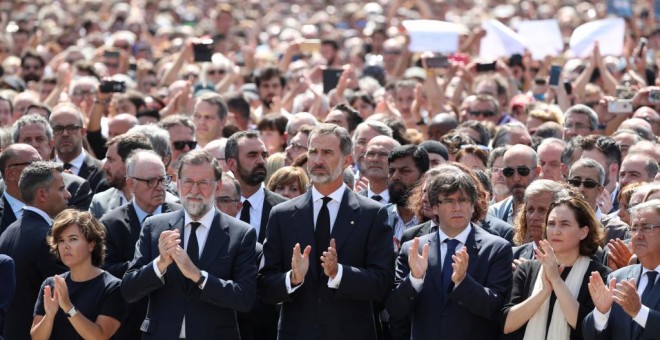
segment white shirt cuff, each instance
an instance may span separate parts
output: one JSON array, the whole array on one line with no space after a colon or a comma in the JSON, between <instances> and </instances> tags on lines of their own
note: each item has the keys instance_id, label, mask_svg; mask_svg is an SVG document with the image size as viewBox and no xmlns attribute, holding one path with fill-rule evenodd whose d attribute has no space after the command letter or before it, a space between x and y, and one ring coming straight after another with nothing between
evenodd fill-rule
<instances>
[{"instance_id":1,"label":"white shirt cuff","mask_svg":"<svg viewBox=\"0 0 660 340\"><path fill-rule=\"evenodd\" d=\"M163 277L166 272L161 273L157 265L157 261L153 261L152 264L153 264L153 268L158 278L162 281L163 281Z\"/></svg>"},{"instance_id":2,"label":"white shirt cuff","mask_svg":"<svg viewBox=\"0 0 660 340\"><path fill-rule=\"evenodd\" d=\"M643 305L638 313L633 319L636 322L642 327L645 328L648 318L650 312L649 307Z\"/></svg>"},{"instance_id":3,"label":"white shirt cuff","mask_svg":"<svg viewBox=\"0 0 660 340\"><path fill-rule=\"evenodd\" d=\"M294 287L292 287L291 282L291 276L292 272L291 270L286 274L285 279L285 283L288 295L294 292L296 290L301 287L304 282L304 277L303 280L298 286Z\"/></svg>"},{"instance_id":4,"label":"white shirt cuff","mask_svg":"<svg viewBox=\"0 0 660 340\"><path fill-rule=\"evenodd\" d=\"M605 313L604 314L600 312L597 308L594 308L593 314L594 322L594 328L599 332L603 331L607 326L610 313L611 313L611 308Z\"/></svg>"},{"instance_id":5,"label":"white shirt cuff","mask_svg":"<svg viewBox=\"0 0 660 340\"><path fill-rule=\"evenodd\" d=\"M203 275L204 279L204 280L199 286L200 290L203 290L208 280L208 272L207 272L203 270L201 271L201 275Z\"/></svg>"},{"instance_id":6,"label":"white shirt cuff","mask_svg":"<svg viewBox=\"0 0 660 340\"><path fill-rule=\"evenodd\" d=\"M423 278L419 279L412 276L412 274L409 274L409 276L411 283L412 287L416 290L415 291L419 293L422 289L424 281L425 275Z\"/></svg>"},{"instance_id":7,"label":"white shirt cuff","mask_svg":"<svg viewBox=\"0 0 660 340\"><path fill-rule=\"evenodd\" d=\"M336 276L333 278L329 278L328 282L327 284L329 288L338 289L341 282L342 275L343 271L343 267L342 265L338 265L338 270Z\"/></svg>"}]
</instances>

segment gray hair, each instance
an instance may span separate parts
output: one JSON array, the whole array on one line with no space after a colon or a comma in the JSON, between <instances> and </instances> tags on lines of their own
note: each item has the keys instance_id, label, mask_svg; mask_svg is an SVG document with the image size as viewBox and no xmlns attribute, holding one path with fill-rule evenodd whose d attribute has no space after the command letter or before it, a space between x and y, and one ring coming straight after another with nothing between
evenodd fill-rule
<instances>
[{"instance_id":1,"label":"gray hair","mask_svg":"<svg viewBox=\"0 0 660 340\"><path fill-rule=\"evenodd\" d=\"M13 143L12 131L12 127L6 126L2 127L0 127L0 150L4 150L5 149Z\"/></svg>"},{"instance_id":2,"label":"gray hair","mask_svg":"<svg viewBox=\"0 0 660 340\"><path fill-rule=\"evenodd\" d=\"M576 167L594 168L598 169L598 183L603 186L605 178L605 171L602 165L594 160L589 158L582 158L575 162L571 167L569 173L570 178L573 171Z\"/></svg>"},{"instance_id":3,"label":"gray hair","mask_svg":"<svg viewBox=\"0 0 660 340\"><path fill-rule=\"evenodd\" d=\"M131 152L127 159L125 163L126 165L126 176L130 176L134 175L135 169L139 161L150 157L154 157L162 163L162 158L159 154L152 150L138 149Z\"/></svg>"},{"instance_id":4,"label":"gray hair","mask_svg":"<svg viewBox=\"0 0 660 340\"><path fill-rule=\"evenodd\" d=\"M149 140L152 145L154 151L163 159L167 156L172 154L170 143L170 136L168 131L158 126L154 125L137 125L126 132L128 133L134 133L146 136Z\"/></svg>"},{"instance_id":5,"label":"gray hair","mask_svg":"<svg viewBox=\"0 0 660 340\"><path fill-rule=\"evenodd\" d=\"M487 164L487 168L490 169L493 167L493 163L494 163L496 159L503 157L506 152L509 148L511 146L507 145L505 145L500 147L492 149L491 151L488 158Z\"/></svg>"},{"instance_id":6,"label":"gray hair","mask_svg":"<svg viewBox=\"0 0 660 340\"><path fill-rule=\"evenodd\" d=\"M353 172L353 169L349 166L350 167L345 168L342 175L343 177L343 182L352 189L355 185L355 176Z\"/></svg>"},{"instance_id":7,"label":"gray hair","mask_svg":"<svg viewBox=\"0 0 660 340\"><path fill-rule=\"evenodd\" d=\"M46 136L49 141L53 140L53 131L51 126L47 119L42 116L38 114L29 114L22 117L15 122L11 128L11 132L12 138L14 143L18 143L20 136L20 129L28 125L35 124L43 126L46 134Z\"/></svg>"},{"instance_id":8,"label":"gray hair","mask_svg":"<svg viewBox=\"0 0 660 340\"><path fill-rule=\"evenodd\" d=\"M388 126L384 123L376 120L366 120L358 125L354 131L353 140L351 141L355 144L357 141L357 130L362 127L367 126L371 128L376 131L380 135L384 135L389 137L393 137L393 130Z\"/></svg>"},{"instance_id":9,"label":"gray hair","mask_svg":"<svg viewBox=\"0 0 660 340\"><path fill-rule=\"evenodd\" d=\"M192 150L182 156L177 166L176 172L179 179L182 179L182 170L185 165L200 165L209 164L213 168L214 176L216 181L220 181L222 178L222 170L217 160L211 154L206 151L202 150Z\"/></svg>"},{"instance_id":10,"label":"gray hair","mask_svg":"<svg viewBox=\"0 0 660 340\"><path fill-rule=\"evenodd\" d=\"M288 121L286 127L286 131L288 136L292 137L299 131L295 131L294 128L298 121L304 121L304 124L298 126L307 125L315 126L319 123L315 116L308 112L298 112L291 117Z\"/></svg>"},{"instance_id":11,"label":"gray hair","mask_svg":"<svg viewBox=\"0 0 660 340\"><path fill-rule=\"evenodd\" d=\"M327 124L323 123L318 125L315 129L310 132L309 139L310 143L314 136L319 135L323 135L332 134L336 136L340 141L340 149L343 156L351 154L352 148L352 144L351 137L347 130L334 124Z\"/></svg>"},{"instance_id":12,"label":"gray hair","mask_svg":"<svg viewBox=\"0 0 660 340\"><path fill-rule=\"evenodd\" d=\"M185 115L177 114L178 115L173 115L163 118L158 124L158 126L164 129L169 131L170 128L177 126L182 126L187 128L191 130L194 137L196 130L194 123L190 117Z\"/></svg>"},{"instance_id":13,"label":"gray hair","mask_svg":"<svg viewBox=\"0 0 660 340\"><path fill-rule=\"evenodd\" d=\"M59 172L60 174L63 170L62 166L50 161L37 161L27 166L21 175L19 181L19 189L22 197L25 202L30 205L33 204L38 190L48 188L55 179L54 172Z\"/></svg>"},{"instance_id":14,"label":"gray hair","mask_svg":"<svg viewBox=\"0 0 660 340\"><path fill-rule=\"evenodd\" d=\"M577 114L581 114L589 116L590 125L590 129L593 131L597 130L599 122L597 114L594 110L587 106L582 104L578 104L571 107L565 112L564 116L566 121L570 115Z\"/></svg>"},{"instance_id":15,"label":"gray hair","mask_svg":"<svg viewBox=\"0 0 660 340\"><path fill-rule=\"evenodd\" d=\"M529 185L525 190L524 199L527 203L532 197L548 192L553 194L553 201L563 197L568 196L568 191L563 190L567 188L561 183L556 181L544 179L537 179L529 184Z\"/></svg>"},{"instance_id":16,"label":"gray hair","mask_svg":"<svg viewBox=\"0 0 660 340\"><path fill-rule=\"evenodd\" d=\"M546 139L545 139L539 144L537 148L537 152L542 146L553 145L557 145L561 147L562 150L562 152L566 145L566 142L560 139L556 138L548 138Z\"/></svg>"},{"instance_id":17,"label":"gray hair","mask_svg":"<svg viewBox=\"0 0 660 340\"><path fill-rule=\"evenodd\" d=\"M643 161L644 161L645 165L644 169L648 174L649 183L653 181L659 170L659 165L657 161L652 157L644 153L635 152L637 153L628 154L624 160L624 161L629 158L638 158Z\"/></svg>"},{"instance_id":18,"label":"gray hair","mask_svg":"<svg viewBox=\"0 0 660 340\"><path fill-rule=\"evenodd\" d=\"M239 200L242 194L239 182L233 177L229 174L228 173L224 173L223 180L223 182L230 182L233 186L235 190L236 196L237 196Z\"/></svg>"},{"instance_id":19,"label":"gray hair","mask_svg":"<svg viewBox=\"0 0 660 340\"><path fill-rule=\"evenodd\" d=\"M650 211L655 214L660 214L660 199L654 199L636 205L630 208L631 210L631 215L635 215L643 211Z\"/></svg>"}]
</instances>

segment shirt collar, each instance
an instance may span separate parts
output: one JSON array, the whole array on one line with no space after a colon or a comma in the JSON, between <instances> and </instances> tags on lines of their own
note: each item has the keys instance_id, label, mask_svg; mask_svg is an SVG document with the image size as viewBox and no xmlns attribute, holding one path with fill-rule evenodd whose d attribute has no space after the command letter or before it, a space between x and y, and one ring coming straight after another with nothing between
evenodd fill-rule
<instances>
[{"instance_id":1,"label":"shirt collar","mask_svg":"<svg viewBox=\"0 0 660 340\"><path fill-rule=\"evenodd\" d=\"M39 214L51 227L53 222L49 215L43 211L35 207L31 206L26 206L22 209L32 211L38 214Z\"/></svg>"},{"instance_id":2,"label":"shirt collar","mask_svg":"<svg viewBox=\"0 0 660 340\"><path fill-rule=\"evenodd\" d=\"M81 169L83 163L86 156L84 149L83 149L81 153L68 164L70 164L74 167L78 169ZM56 155L55 160L56 163L65 163L58 157L60 156Z\"/></svg>"},{"instance_id":3,"label":"shirt collar","mask_svg":"<svg viewBox=\"0 0 660 340\"><path fill-rule=\"evenodd\" d=\"M642 277L644 276L646 272L651 271L651 269L648 269L642 265L642 269L641 276ZM659 265L654 268L656 269L652 269L660 274L660 265Z\"/></svg>"},{"instance_id":4,"label":"shirt collar","mask_svg":"<svg viewBox=\"0 0 660 340\"><path fill-rule=\"evenodd\" d=\"M341 202L345 191L347 187L343 182L342 185L336 190L327 196L333 199L334 201ZM313 202L320 200L325 196L319 192L316 188L317 187L312 186L312 196Z\"/></svg>"},{"instance_id":5,"label":"shirt collar","mask_svg":"<svg viewBox=\"0 0 660 340\"><path fill-rule=\"evenodd\" d=\"M141 224L147 216L150 215L154 216L158 214L162 211L162 205L159 206L151 213L146 212L140 208L135 199L131 199L131 203L136 212L136 214Z\"/></svg>"},{"instance_id":6,"label":"shirt collar","mask_svg":"<svg viewBox=\"0 0 660 340\"><path fill-rule=\"evenodd\" d=\"M11 207L13 212L15 215L22 209L26 206L25 203L17 199L12 196L5 190L4 195Z\"/></svg>"},{"instance_id":7,"label":"shirt collar","mask_svg":"<svg viewBox=\"0 0 660 340\"><path fill-rule=\"evenodd\" d=\"M253 195L247 198L243 196L241 196L241 202L243 202L248 199L252 207L261 207L263 204L264 199L265 201L265 189L263 188L258 189Z\"/></svg>"},{"instance_id":8,"label":"shirt collar","mask_svg":"<svg viewBox=\"0 0 660 340\"><path fill-rule=\"evenodd\" d=\"M184 210L184 226L187 225L192 222L198 222L202 225L200 226L210 227L213 222L214 217L215 217L216 210L213 206L207 213L198 220L197 221L193 220L191 216L189 215L187 211Z\"/></svg>"},{"instance_id":9,"label":"shirt collar","mask_svg":"<svg viewBox=\"0 0 660 340\"><path fill-rule=\"evenodd\" d=\"M599 221L602 219L603 215L601 210L600 207L597 207L596 214L595 214L597 218L598 222Z\"/></svg>"},{"instance_id":10,"label":"shirt collar","mask_svg":"<svg viewBox=\"0 0 660 340\"><path fill-rule=\"evenodd\" d=\"M372 196L377 195L381 196L381 198L387 202L389 202L389 191L387 188L380 193L376 193L372 191L372 190L369 185L367 189L367 197L371 198Z\"/></svg>"},{"instance_id":11,"label":"shirt collar","mask_svg":"<svg viewBox=\"0 0 660 340\"><path fill-rule=\"evenodd\" d=\"M472 229L471 223L469 223L467 227L460 233L455 237L453 238L461 242L462 246L466 244L467 238ZM449 238L446 234L445 235L441 229L442 228L438 228L438 232L440 241L441 243L445 241L445 239Z\"/></svg>"}]
</instances>

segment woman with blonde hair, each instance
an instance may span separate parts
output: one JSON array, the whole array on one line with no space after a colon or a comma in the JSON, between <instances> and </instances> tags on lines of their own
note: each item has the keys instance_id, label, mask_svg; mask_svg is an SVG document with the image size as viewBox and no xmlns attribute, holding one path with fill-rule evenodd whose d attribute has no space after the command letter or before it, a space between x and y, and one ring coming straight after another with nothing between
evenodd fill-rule
<instances>
[{"instance_id":1,"label":"woman with blonde hair","mask_svg":"<svg viewBox=\"0 0 660 340\"><path fill-rule=\"evenodd\" d=\"M290 199L294 198L306 193L309 183L309 179L304 169L300 167L286 166L277 170L270 178L267 185L267 189Z\"/></svg>"}]
</instances>

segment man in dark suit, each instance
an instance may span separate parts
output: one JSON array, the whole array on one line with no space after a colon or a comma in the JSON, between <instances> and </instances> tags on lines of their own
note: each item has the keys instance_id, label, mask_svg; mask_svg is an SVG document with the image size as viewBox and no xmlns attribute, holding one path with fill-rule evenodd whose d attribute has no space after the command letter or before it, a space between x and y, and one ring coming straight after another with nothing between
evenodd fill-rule
<instances>
[{"instance_id":1,"label":"man in dark suit","mask_svg":"<svg viewBox=\"0 0 660 340\"><path fill-rule=\"evenodd\" d=\"M8 256L0 254L0 281L3 285L3 289L0 290L0 330L4 329L4 323L9 306L10 303L13 298L16 287L15 272L15 265L13 260ZM3 340L2 332L0 332L0 340Z\"/></svg>"},{"instance_id":2,"label":"man in dark suit","mask_svg":"<svg viewBox=\"0 0 660 340\"><path fill-rule=\"evenodd\" d=\"M52 154L54 144L53 131L48 121L42 116L35 114L23 116L12 125L12 134L14 143L22 143L29 144L37 150L42 160L49 160ZM71 195L67 206L80 210L86 210L89 208L93 194L93 189L87 180L78 176L64 172L62 175L64 179L67 190Z\"/></svg>"},{"instance_id":3,"label":"man in dark suit","mask_svg":"<svg viewBox=\"0 0 660 340\"><path fill-rule=\"evenodd\" d=\"M126 204L107 213L100 221L106 228L106 253L104 269L119 278L123 277L135 255L135 245L138 240L143 224L147 217L156 216L160 214L179 210L183 208L178 204L165 202L165 187L170 179L166 174L164 165L160 156L149 150L137 150L131 154L126 162L127 172L127 185L130 189L133 196L132 200ZM119 339L141 339L140 325L146 314L148 301L146 298L129 305L129 310L115 336Z\"/></svg>"},{"instance_id":4,"label":"man in dark suit","mask_svg":"<svg viewBox=\"0 0 660 340\"><path fill-rule=\"evenodd\" d=\"M364 158L365 169L363 178L366 178L368 184L366 189L358 192L358 194L371 198L384 205L390 204L390 196L388 188L389 170L388 156L393 149L401 144L389 136L375 136L366 146L366 151Z\"/></svg>"},{"instance_id":5,"label":"man in dark suit","mask_svg":"<svg viewBox=\"0 0 660 340\"><path fill-rule=\"evenodd\" d=\"M222 171L216 160L208 152L195 150L183 155L177 168L179 192L184 209L148 218L145 222L137 244L135 256L128 271L124 276L121 289L126 300L131 303L148 296L149 306L146 318L142 324L143 339L239 339L239 331L236 319L236 311L246 312L253 306L256 293L256 267L255 256L256 232L248 225L224 214L213 207L214 199L221 185Z\"/></svg>"},{"instance_id":6,"label":"man in dark suit","mask_svg":"<svg viewBox=\"0 0 660 340\"><path fill-rule=\"evenodd\" d=\"M264 143L260 138L258 133L254 131L242 131L234 134L228 139L225 148L225 158L228 166L241 186L241 198L242 206L241 210L235 217L251 225L256 229L259 243L263 243L266 233L266 228L271 209L278 204L286 201L287 199L264 188L263 183L266 177L266 161L268 154Z\"/></svg>"},{"instance_id":7,"label":"man in dark suit","mask_svg":"<svg viewBox=\"0 0 660 340\"><path fill-rule=\"evenodd\" d=\"M470 222L474 217L478 192L472 178L467 173L447 171L436 176L428 189L429 201L438 220L439 231L403 244L396 266L396 287L388 298L387 309L393 321L412 317L412 339L494 339L501 333L497 322L504 299L511 285L512 275L510 264L512 260L510 243L483 230Z\"/></svg>"},{"instance_id":8,"label":"man in dark suit","mask_svg":"<svg viewBox=\"0 0 660 340\"><path fill-rule=\"evenodd\" d=\"M347 188L342 179L342 171L352 163L350 136L346 130L333 124L321 124L310 134L308 167L313 186L306 194L274 207L268 224L266 241L264 245L264 264L259 276L260 296L268 303L282 303L278 333L279 339L376 339L376 332L373 316L372 302L384 299L392 285L393 275L392 227L386 224L386 209L371 199L356 194Z\"/></svg>"},{"instance_id":9,"label":"man in dark suit","mask_svg":"<svg viewBox=\"0 0 660 340\"><path fill-rule=\"evenodd\" d=\"M52 162L37 161L26 167L21 176L19 183L21 195L27 204L21 217L6 230L0 237L0 254L6 254L14 259L16 267L16 293L8 311L3 334L6 339L30 339L30 331L34 307L41 285L45 279L56 274L62 273L68 270L50 251L46 238L50 231L53 218L65 208L70 195L66 189L61 173L62 167Z\"/></svg>"},{"instance_id":10,"label":"man in dark suit","mask_svg":"<svg viewBox=\"0 0 660 340\"><path fill-rule=\"evenodd\" d=\"M26 167L33 162L40 160L38 152L32 147L27 144L12 144L0 153L0 171L7 186L0 201L0 206L2 215L0 219L0 235L13 223L22 216L25 204L21 195L19 187L19 181L21 174Z\"/></svg>"},{"instance_id":11,"label":"man in dark suit","mask_svg":"<svg viewBox=\"0 0 660 340\"><path fill-rule=\"evenodd\" d=\"M660 199L655 199L639 204L632 208L631 217L632 249L637 256L640 264L626 266L610 274L608 280L608 287L598 273L593 273L590 279L589 289L595 308L583 321L583 334L585 339L650 339L658 339L660 335L660 224Z\"/></svg>"},{"instance_id":12,"label":"man in dark suit","mask_svg":"<svg viewBox=\"0 0 660 340\"><path fill-rule=\"evenodd\" d=\"M83 142L86 132L82 113L75 105L66 103L55 107L49 118L49 121L54 133L54 142L56 153L54 162L63 164L64 169L88 181L94 192L98 192L99 183L103 180L104 174L102 167L102 162L86 153L83 149Z\"/></svg>"}]
</instances>

